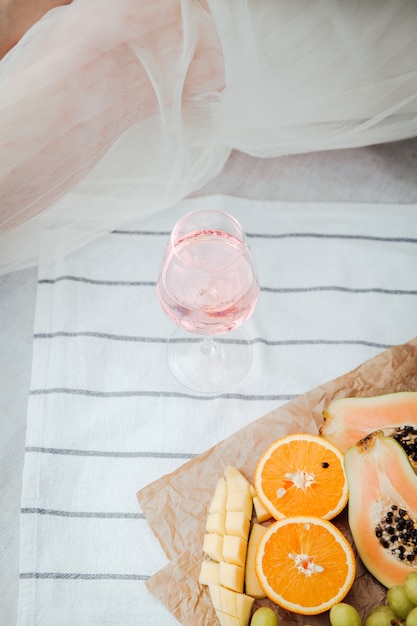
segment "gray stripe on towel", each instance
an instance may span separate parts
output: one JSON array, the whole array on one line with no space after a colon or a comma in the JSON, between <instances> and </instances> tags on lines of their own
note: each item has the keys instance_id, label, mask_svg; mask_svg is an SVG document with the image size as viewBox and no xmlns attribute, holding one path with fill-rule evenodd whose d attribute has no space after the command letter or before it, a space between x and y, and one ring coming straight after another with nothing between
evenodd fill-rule
<instances>
[{"instance_id":1,"label":"gray stripe on towel","mask_svg":"<svg viewBox=\"0 0 417 626\"><path fill-rule=\"evenodd\" d=\"M149 579L150 575L136 574L105 574L71 573L49 572L22 572L20 575L20 579L47 579L70 580L140 580L145 581Z\"/></svg>"},{"instance_id":2,"label":"gray stripe on towel","mask_svg":"<svg viewBox=\"0 0 417 626\"><path fill-rule=\"evenodd\" d=\"M296 238L307 238L330 239L361 240L381 242L406 243L417 243L417 238L401 237L388 237L368 235L335 233L295 232L287 233L246 233L247 238L275 239ZM164 236L169 237L170 231L154 231L132 230L118 229L113 230L111 234L123 235L146 236Z\"/></svg>"},{"instance_id":3,"label":"gray stripe on towel","mask_svg":"<svg viewBox=\"0 0 417 626\"><path fill-rule=\"evenodd\" d=\"M76 331L72 332L62 331L58 331L50 333L34 333L33 339L52 339L61 337L65 338L88 337L118 341L148 343L166 343L170 340L168 338L125 335L121 335L91 331ZM369 347L387 349L393 345L363 340L336 340L316 339L270 340L259 337L255 337L246 342L252 345L259 343L269 346L328 345L361 345ZM178 343L183 342L195 342L200 340L190 337L190 339L177 339ZM228 339L225 336L224 343L231 343L238 342L238 340Z\"/></svg>"},{"instance_id":4,"label":"gray stripe on towel","mask_svg":"<svg viewBox=\"0 0 417 626\"><path fill-rule=\"evenodd\" d=\"M100 512L89 512L67 511L39 508L32 508L24 507L20 509L22 514L46 515L59 517L80 518L103 519L145 519L143 514L137 513Z\"/></svg>"},{"instance_id":5,"label":"gray stripe on towel","mask_svg":"<svg viewBox=\"0 0 417 626\"><path fill-rule=\"evenodd\" d=\"M130 452L124 451L106 451L94 450L68 449L52 448L36 446L27 446L25 449L26 452L30 452L60 455L79 456L109 457L114 458L151 458L184 459L191 459L197 455L192 453L170 452L134 451Z\"/></svg>"},{"instance_id":6,"label":"gray stripe on towel","mask_svg":"<svg viewBox=\"0 0 417 626\"><path fill-rule=\"evenodd\" d=\"M60 387L53 388L35 389L30 391L30 395L45 395L60 394L79 395L91 397L107 398L134 397L153 397L182 398L198 400L233 399L251 401L287 401L296 398L297 394L258 395L249 395L234 393L228 393L209 396L195 395L177 392L149 391L134 390L130 391L110 391L108 392L95 390L79 389Z\"/></svg>"}]
</instances>

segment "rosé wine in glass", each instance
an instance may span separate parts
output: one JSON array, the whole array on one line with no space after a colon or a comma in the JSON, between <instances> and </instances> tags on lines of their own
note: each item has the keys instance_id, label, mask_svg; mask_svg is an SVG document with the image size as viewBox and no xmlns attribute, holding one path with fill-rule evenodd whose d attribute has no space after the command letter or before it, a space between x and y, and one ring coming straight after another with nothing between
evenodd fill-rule
<instances>
[{"instance_id":1,"label":"ros\u00e9 wine in glass","mask_svg":"<svg viewBox=\"0 0 417 626\"><path fill-rule=\"evenodd\" d=\"M186 386L199 392L212 394L229 388L244 376L251 362L251 345L239 327L252 315L259 297L260 289L256 268L250 248L240 224L230 215L222 211L200 210L185 215L175 226L167 244L157 284L158 297L164 312L178 327L167 344L167 357L170 368L175 377ZM189 333L197 336L193 340ZM226 334L225 338L217 338Z\"/></svg>"},{"instance_id":2,"label":"ros\u00e9 wine in glass","mask_svg":"<svg viewBox=\"0 0 417 626\"><path fill-rule=\"evenodd\" d=\"M235 237L223 231L205 229L193 232L177 241L169 252L158 283L159 298L163 308L172 321L185 330L194 333L207 335L216 335L228 332L240 325L252 314L259 296L259 286L254 270L252 259L247 253L245 244Z\"/></svg>"}]
</instances>

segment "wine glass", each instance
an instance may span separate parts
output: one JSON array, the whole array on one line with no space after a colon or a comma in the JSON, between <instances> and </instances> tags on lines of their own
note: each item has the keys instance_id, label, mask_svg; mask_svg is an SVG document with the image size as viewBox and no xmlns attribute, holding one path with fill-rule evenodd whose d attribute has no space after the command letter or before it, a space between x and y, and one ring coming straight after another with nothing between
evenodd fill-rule
<instances>
[{"instance_id":1,"label":"wine glass","mask_svg":"<svg viewBox=\"0 0 417 626\"><path fill-rule=\"evenodd\" d=\"M197 210L185 215L174 227L167 244L157 284L158 297L164 311L177 326L167 345L167 360L174 377L186 387L204 394L213 394L225 391L235 385L246 373L251 363L252 353L251 345L240 327L251 315L258 301L260 290L258 277L251 251L241 226L233 216L218 210Z\"/></svg>"}]
</instances>

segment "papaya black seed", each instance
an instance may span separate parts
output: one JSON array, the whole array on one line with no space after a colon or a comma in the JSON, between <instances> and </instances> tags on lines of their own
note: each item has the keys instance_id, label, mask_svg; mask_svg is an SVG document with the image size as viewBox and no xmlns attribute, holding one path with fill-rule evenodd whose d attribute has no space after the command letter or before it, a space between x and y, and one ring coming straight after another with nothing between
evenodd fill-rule
<instances>
[{"instance_id":1,"label":"papaya black seed","mask_svg":"<svg viewBox=\"0 0 417 626\"><path fill-rule=\"evenodd\" d=\"M413 565L417 564L417 520L412 519L406 509L401 508L397 505L392 505L383 511L379 522L375 528L375 534L382 547L389 550L392 555L400 561Z\"/></svg>"},{"instance_id":2,"label":"papaya black seed","mask_svg":"<svg viewBox=\"0 0 417 626\"><path fill-rule=\"evenodd\" d=\"M417 428L408 425L406 426L397 428L392 436L402 447L412 462L417 462Z\"/></svg>"},{"instance_id":3,"label":"papaya black seed","mask_svg":"<svg viewBox=\"0 0 417 626\"><path fill-rule=\"evenodd\" d=\"M329 463L327 462L322 462L321 466L324 468L328 468L329 467Z\"/></svg>"}]
</instances>

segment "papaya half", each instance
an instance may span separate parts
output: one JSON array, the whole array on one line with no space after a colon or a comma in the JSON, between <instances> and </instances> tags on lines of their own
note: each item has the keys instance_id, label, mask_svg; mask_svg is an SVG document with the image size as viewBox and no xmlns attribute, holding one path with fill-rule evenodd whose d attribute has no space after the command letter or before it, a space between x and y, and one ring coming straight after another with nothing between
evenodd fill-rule
<instances>
[{"instance_id":1,"label":"papaya half","mask_svg":"<svg viewBox=\"0 0 417 626\"><path fill-rule=\"evenodd\" d=\"M390 437L386 437L382 431L376 431L358 442L346 451L344 461L349 488L348 519L353 539L359 555L364 565L379 582L387 588L397 584L402 585L408 573L417 570L417 476L405 452L399 443Z\"/></svg>"},{"instance_id":2,"label":"papaya half","mask_svg":"<svg viewBox=\"0 0 417 626\"><path fill-rule=\"evenodd\" d=\"M328 440L344 452L369 434L377 430L383 430L386 435L393 436L404 448L409 455L411 462L417 464L417 392L409 391L370 397L354 397L338 398L329 403L328 407L323 412L323 421L319 430L320 435Z\"/></svg>"}]
</instances>

